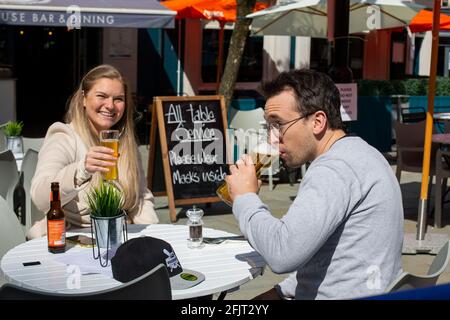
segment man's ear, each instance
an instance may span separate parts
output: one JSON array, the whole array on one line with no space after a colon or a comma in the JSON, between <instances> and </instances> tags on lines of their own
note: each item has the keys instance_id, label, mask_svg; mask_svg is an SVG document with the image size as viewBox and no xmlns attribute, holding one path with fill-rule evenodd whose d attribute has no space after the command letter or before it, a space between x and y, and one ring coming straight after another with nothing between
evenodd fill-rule
<instances>
[{"instance_id":1,"label":"man's ear","mask_svg":"<svg viewBox=\"0 0 450 320\"><path fill-rule=\"evenodd\" d=\"M321 111L318 111L314 114L312 115L314 116L313 133L316 135L320 135L326 131L327 127L327 123L328 121L325 112Z\"/></svg>"}]
</instances>

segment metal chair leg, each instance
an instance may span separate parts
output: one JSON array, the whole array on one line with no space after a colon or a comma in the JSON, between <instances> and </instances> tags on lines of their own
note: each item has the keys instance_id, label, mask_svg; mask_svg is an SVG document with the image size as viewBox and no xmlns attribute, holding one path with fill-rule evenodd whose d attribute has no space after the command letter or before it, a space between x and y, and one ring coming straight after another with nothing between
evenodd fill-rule
<instances>
[{"instance_id":1,"label":"metal chair leg","mask_svg":"<svg viewBox=\"0 0 450 320\"><path fill-rule=\"evenodd\" d=\"M435 198L435 204L434 221L434 225L437 229L442 227L441 218L442 214L443 198L443 194L442 190L443 186L443 180L447 181L445 180L447 179L441 179L436 176L436 180L435 187L436 185Z\"/></svg>"},{"instance_id":2,"label":"metal chair leg","mask_svg":"<svg viewBox=\"0 0 450 320\"><path fill-rule=\"evenodd\" d=\"M223 291L223 293L222 291L217 299L218 300L224 300L225 297L227 293L227 291Z\"/></svg>"}]
</instances>

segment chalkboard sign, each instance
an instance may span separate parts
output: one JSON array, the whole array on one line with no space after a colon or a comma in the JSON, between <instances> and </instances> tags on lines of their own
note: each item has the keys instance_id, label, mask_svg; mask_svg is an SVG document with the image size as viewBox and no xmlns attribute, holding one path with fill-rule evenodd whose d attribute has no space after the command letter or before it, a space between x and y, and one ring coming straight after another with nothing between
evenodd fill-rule
<instances>
[{"instance_id":1,"label":"chalkboard sign","mask_svg":"<svg viewBox=\"0 0 450 320\"><path fill-rule=\"evenodd\" d=\"M223 182L228 171L227 159L228 147L226 131L227 126L224 100L222 96L194 96L192 97L155 97L154 103L159 131L160 145L164 170L165 185L168 198L171 221L176 221L175 205L217 202L222 200L216 195L216 190ZM156 126L152 126L151 138L156 136Z\"/></svg>"},{"instance_id":2,"label":"chalkboard sign","mask_svg":"<svg viewBox=\"0 0 450 320\"><path fill-rule=\"evenodd\" d=\"M151 122L149 142L150 148L149 152L147 176L147 186L155 196L163 196L167 195L165 186L163 166L161 150L160 140L157 128L158 128L157 124L156 107L155 103L149 106L149 114L151 114Z\"/></svg>"}]
</instances>

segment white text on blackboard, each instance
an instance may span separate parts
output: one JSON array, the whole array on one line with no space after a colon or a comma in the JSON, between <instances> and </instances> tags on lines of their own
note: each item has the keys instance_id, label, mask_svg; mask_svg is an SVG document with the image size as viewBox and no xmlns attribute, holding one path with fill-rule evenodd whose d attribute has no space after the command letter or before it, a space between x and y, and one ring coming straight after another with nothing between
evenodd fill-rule
<instances>
[{"instance_id":1,"label":"white text on blackboard","mask_svg":"<svg viewBox=\"0 0 450 320\"><path fill-rule=\"evenodd\" d=\"M220 167L213 171L201 172L197 172L189 171L185 173L181 173L178 169L173 171L172 180L174 185L179 184L181 185L186 184L199 183L200 181L205 182L219 182L224 180L227 172L224 172L222 167Z\"/></svg>"},{"instance_id":2,"label":"white text on blackboard","mask_svg":"<svg viewBox=\"0 0 450 320\"><path fill-rule=\"evenodd\" d=\"M200 153L194 154L186 154L182 155L178 154L172 150L170 150L169 153L169 158L170 164L171 166L175 165L196 164L209 164L207 165L219 163L218 160L218 155L209 154L204 152L204 151ZM223 164L223 161L219 162Z\"/></svg>"},{"instance_id":3,"label":"white text on blackboard","mask_svg":"<svg viewBox=\"0 0 450 320\"><path fill-rule=\"evenodd\" d=\"M194 110L192 104L190 104L189 110L191 114L191 118L193 123L215 123L216 121L215 117L214 112L207 107L208 106L204 107L201 105L199 105L197 110Z\"/></svg>"},{"instance_id":4,"label":"white text on blackboard","mask_svg":"<svg viewBox=\"0 0 450 320\"><path fill-rule=\"evenodd\" d=\"M174 131L172 135L172 141L179 141L180 143L201 142L206 142L218 140L217 134L221 132L217 129L211 128L203 128L204 124L195 124L195 127L192 129L179 128Z\"/></svg>"},{"instance_id":5,"label":"white text on blackboard","mask_svg":"<svg viewBox=\"0 0 450 320\"><path fill-rule=\"evenodd\" d=\"M179 142L169 151L169 160L171 165L200 164L222 164L226 162L225 150L223 146L224 139L222 133L219 129L211 128L203 128L204 124L200 123L196 123L192 129L180 128L172 132L171 137L171 141ZM209 142L206 146L205 142Z\"/></svg>"},{"instance_id":6,"label":"white text on blackboard","mask_svg":"<svg viewBox=\"0 0 450 320\"><path fill-rule=\"evenodd\" d=\"M183 127L183 123L187 122L183 119L181 108L181 106L180 105L176 105L170 104L168 113L164 114L167 118L167 123L170 124L178 124L177 128Z\"/></svg>"},{"instance_id":7,"label":"white text on blackboard","mask_svg":"<svg viewBox=\"0 0 450 320\"><path fill-rule=\"evenodd\" d=\"M207 123L215 123L216 119L213 111L208 108L208 106L199 105L195 110L192 104L190 104L188 109L190 113L191 118L191 122L195 124L202 123L200 124ZM168 112L165 115L167 119L167 124L178 124L177 129L184 127L184 123L187 121L183 119L183 115L180 104L170 104Z\"/></svg>"}]
</instances>

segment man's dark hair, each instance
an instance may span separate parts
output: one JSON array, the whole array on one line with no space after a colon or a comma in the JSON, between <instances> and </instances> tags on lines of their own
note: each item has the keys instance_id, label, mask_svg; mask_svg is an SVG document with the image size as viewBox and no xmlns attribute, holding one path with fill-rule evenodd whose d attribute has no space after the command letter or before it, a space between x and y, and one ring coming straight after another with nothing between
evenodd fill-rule
<instances>
[{"instance_id":1,"label":"man's dark hair","mask_svg":"<svg viewBox=\"0 0 450 320\"><path fill-rule=\"evenodd\" d=\"M281 73L273 80L262 84L262 90L266 99L270 98L281 93L286 90L292 90L296 99L299 110L302 115L308 115L318 111L323 111L327 116L330 129L343 129L343 124L340 112L340 95L339 91L329 76L323 73L307 69L301 69Z\"/></svg>"}]
</instances>

